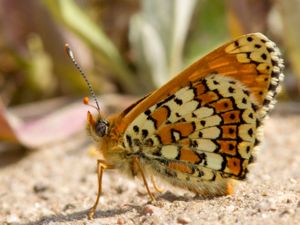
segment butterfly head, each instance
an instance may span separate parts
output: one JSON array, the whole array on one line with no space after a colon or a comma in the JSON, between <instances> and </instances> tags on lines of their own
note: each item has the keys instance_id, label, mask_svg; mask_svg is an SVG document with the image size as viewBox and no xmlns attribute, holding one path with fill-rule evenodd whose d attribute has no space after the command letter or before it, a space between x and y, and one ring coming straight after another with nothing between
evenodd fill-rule
<instances>
[{"instance_id":1,"label":"butterfly head","mask_svg":"<svg viewBox=\"0 0 300 225\"><path fill-rule=\"evenodd\" d=\"M108 134L109 127L109 123L107 120L103 119L99 116L93 116L88 110L87 117L87 127L88 131L95 140L97 141Z\"/></svg>"},{"instance_id":2,"label":"butterfly head","mask_svg":"<svg viewBox=\"0 0 300 225\"><path fill-rule=\"evenodd\" d=\"M93 138L97 141L101 138L107 135L108 133L109 126L109 122L101 117L100 111L99 108L96 107L90 104L88 98L86 97L83 99L83 103L92 107L96 109L98 113L96 114L98 115L93 115L89 110L87 113L87 127L88 131Z\"/></svg>"}]
</instances>

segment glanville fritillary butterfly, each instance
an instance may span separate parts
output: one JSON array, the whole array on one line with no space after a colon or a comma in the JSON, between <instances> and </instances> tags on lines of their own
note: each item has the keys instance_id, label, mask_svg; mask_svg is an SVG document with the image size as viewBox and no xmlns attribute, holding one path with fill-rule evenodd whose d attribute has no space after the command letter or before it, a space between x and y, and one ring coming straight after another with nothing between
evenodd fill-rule
<instances>
[{"instance_id":1,"label":"glanville fritillary butterfly","mask_svg":"<svg viewBox=\"0 0 300 225\"><path fill-rule=\"evenodd\" d=\"M275 98L280 89L280 84L284 77L282 71L284 67L280 52L276 45L261 33L252 33L240 37L227 43L195 62L166 84L133 104L122 112L104 119L101 115L99 106L92 88L75 59L73 53L67 45L65 49L75 65L84 77L96 102L97 116L87 112L87 129L97 144L104 158L97 161L98 184L98 192L96 200L88 215L90 219L94 216L101 192L103 171L107 169L116 169L130 177L139 176L143 181L151 200L155 200L145 176L149 174L155 190L161 191L156 185L153 174L175 186L183 188L202 196L218 196L232 193L234 180L244 180L248 171L248 166L254 161L255 151L259 143L264 119L275 104ZM89 104L87 98L84 103Z\"/></svg>"}]
</instances>

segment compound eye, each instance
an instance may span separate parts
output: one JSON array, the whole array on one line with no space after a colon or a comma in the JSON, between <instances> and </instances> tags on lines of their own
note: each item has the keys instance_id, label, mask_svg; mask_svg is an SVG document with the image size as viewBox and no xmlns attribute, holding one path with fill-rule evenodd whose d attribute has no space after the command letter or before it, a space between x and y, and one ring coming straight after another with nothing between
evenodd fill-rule
<instances>
[{"instance_id":1,"label":"compound eye","mask_svg":"<svg viewBox=\"0 0 300 225\"><path fill-rule=\"evenodd\" d=\"M98 136L102 137L106 135L108 131L109 124L108 122L103 120L99 120L99 122L98 120L95 126L95 131Z\"/></svg>"}]
</instances>

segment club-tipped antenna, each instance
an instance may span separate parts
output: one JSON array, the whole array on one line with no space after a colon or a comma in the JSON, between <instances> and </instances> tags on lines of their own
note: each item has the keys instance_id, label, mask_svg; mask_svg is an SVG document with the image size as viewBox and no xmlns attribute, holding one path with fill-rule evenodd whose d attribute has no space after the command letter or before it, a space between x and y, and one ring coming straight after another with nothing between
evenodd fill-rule
<instances>
[{"instance_id":1,"label":"club-tipped antenna","mask_svg":"<svg viewBox=\"0 0 300 225\"><path fill-rule=\"evenodd\" d=\"M94 99L98 112L100 113L100 108L94 91L90 83L82 69L79 64L76 60L73 52L67 43L66 45L65 43L65 47L64 49L67 54L73 63L80 73L84 79L86 83L88 86L89 90L91 94Z\"/></svg>"}]
</instances>

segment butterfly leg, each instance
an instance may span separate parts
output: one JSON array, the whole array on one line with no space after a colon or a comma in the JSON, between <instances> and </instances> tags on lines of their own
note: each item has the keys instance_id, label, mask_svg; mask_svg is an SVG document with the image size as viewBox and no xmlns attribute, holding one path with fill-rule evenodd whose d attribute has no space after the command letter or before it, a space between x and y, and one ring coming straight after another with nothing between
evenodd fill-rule
<instances>
[{"instance_id":1,"label":"butterfly leg","mask_svg":"<svg viewBox=\"0 0 300 225\"><path fill-rule=\"evenodd\" d=\"M158 187L158 186L153 175L151 175L151 180L154 188L157 192L161 193L165 190L162 188Z\"/></svg>"},{"instance_id":2,"label":"butterfly leg","mask_svg":"<svg viewBox=\"0 0 300 225\"><path fill-rule=\"evenodd\" d=\"M155 201L155 197L154 196L151 192L146 179L145 176L145 175L139 161L138 157L133 157L133 162L137 167L137 168L140 172L145 186L148 194L150 197L151 201Z\"/></svg>"},{"instance_id":3,"label":"butterfly leg","mask_svg":"<svg viewBox=\"0 0 300 225\"><path fill-rule=\"evenodd\" d=\"M103 171L106 169L112 169L115 167L112 165L107 163L106 161L102 160L97 160L97 166L98 184L98 191L97 195L96 200L92 208L89 210L88 215L88 219L93 219L95 213L99 200L102 190L102 183Z\"/></svg>"}]
</instances>

